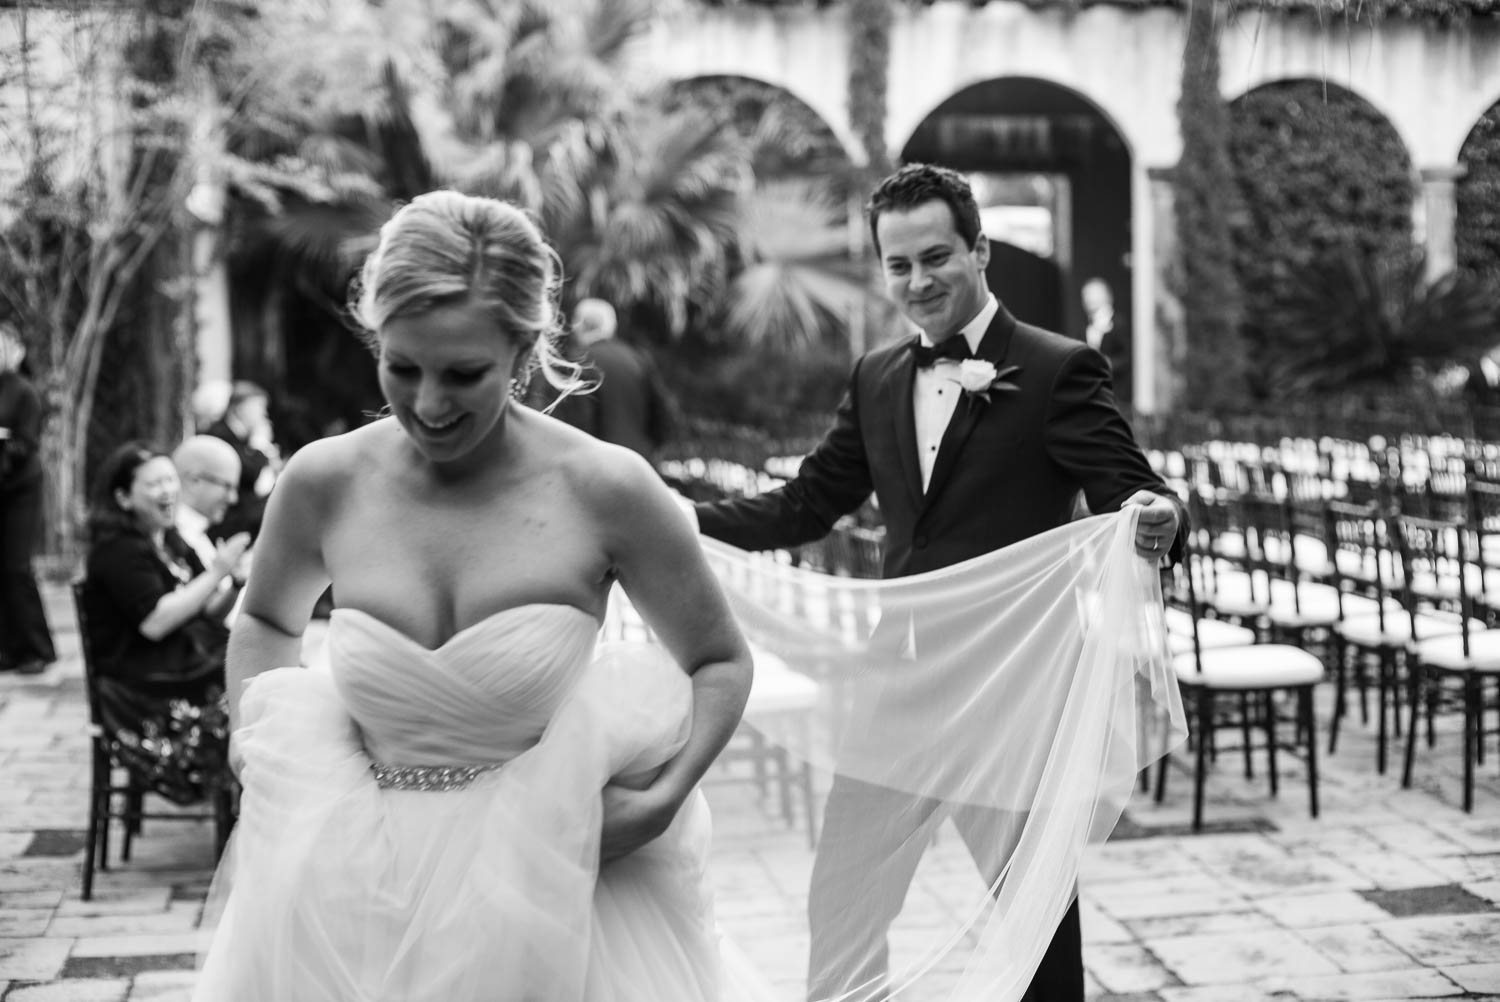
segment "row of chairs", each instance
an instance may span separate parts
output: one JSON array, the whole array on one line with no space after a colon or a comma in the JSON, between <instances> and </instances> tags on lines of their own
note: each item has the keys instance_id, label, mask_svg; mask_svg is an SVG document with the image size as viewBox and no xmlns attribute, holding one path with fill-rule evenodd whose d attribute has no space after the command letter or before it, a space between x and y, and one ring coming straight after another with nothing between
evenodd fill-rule
<instances>
[{"instance_id":1,"label":"row of chairs","mask_svg":"<svg viewBox=\"0 0 1500 1002\"><path fill-rule=\"evenodd\" d=\"M1435 518L1379 504L1202 489L1188 495L1195 525L1176 590L1197 655L1210 652L1206 664L1231 663L1230 650L1261 670L1208 668L1206 678L1244 681L1243 692L1293 689L1299 702L1327 675L1335 685L1334 709L1329 729L1329 752L1333 752L1354 689L1367 721L1369 688L1376 690L1377 769L1385 771L1391 732L1399 736L1403 701L1408 717L1403 783L1411 783L1420 708L1428 710L1428 745L1434 741L1433 715L1449 703L1447 688L1457 681L1464 715L1464 807L1472 810L1474 764L1482 762L1487 685L1500 677L1500 633L1493 628L1500 614L1500 563L1500 486L1470 481L1467 518ZM1179 671L1186 690L1204 688L1191 671ZM1311 738L1312 720L1299 710L1299 733ZM1247 650L1233 629L1247 630L1257 650ZM1308 740L1309 772L1313 773L1315 749Z\"/></svg>"},{"instance_id":2,"label":"row of chairs","mask_svg":"<svg viewBox=\"0 0 1500 1002\"><path fill-rule=\"evenodd\" d=\"M1329 438L1287 438L1273 445L1213 440L1149 453L1158 472L1183 490L1219 489L1340 499L1356 503L1386 499L1408 513L1436 517L1462 516L1467 504L1468 483L1500 483L1500 444L1446 436L1403 435L1389 441L1381 437L1359 442Z\"/></svg>"}]
</instances>

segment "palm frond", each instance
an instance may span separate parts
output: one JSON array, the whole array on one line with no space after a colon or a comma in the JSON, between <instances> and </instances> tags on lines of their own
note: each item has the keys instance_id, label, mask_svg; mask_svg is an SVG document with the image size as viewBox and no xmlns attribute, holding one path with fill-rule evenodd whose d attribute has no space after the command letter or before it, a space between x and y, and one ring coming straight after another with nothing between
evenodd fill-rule
<instances>
[{"instance_id":1,"label":"palm frond","mask_svg":"<svg viewBox=\"0 0 1500 1002\"><path fill-rule=\"evenodd\" d=\"M250 221L239 236L237 251L243 257L262 258L293 271L315 276L334 286L341 284L358 263L358 252L363 240L374 234L389 215L389 207L380 201L362 200L340 203L316 203L291 200L277 214Z\"/></svg>"},{"instance_id":2,"label":"palm frond","mask_svg":"<svg viewBox=\"0 0 1500 1002\"><path fill-rule=\"evenodd\" d=\"M1286 351L1276 379L1285 392L1395 382L1407 377L1418 362L1436 366L1477 355L1492 345L1498 315L1482 290L1453 273L1428 283L1424 254L1417 246L1368 251L1347 243L1291 275L1285 296L1270 318Z\"/></svg>"},{"instance_id":3,"label":"palm frond","mask_svg":"<svg viewBox=\"0 0 1500 1002\"><path fill-rule=\"evenodd\" d=\"M818 183L805 180L793 180L759 186L743 198L740 232L743 253L752 260L766 260L820 262L847 259L850 243L845 206Z\"/></svg>"},{"instance_id":4,"label":"palm frond","mask_svg":"<svg viewBox=\"0 0 1500 1002\"><path fill-rule=\"evenodd\" d=\"M595 61L618 73L632 43L649 30L654 13L652 0L593 0L581 14L579 21L582 34Z\"/></svg>"},{"instance_id":5,"label":"palm frond","mask_svg":"<svg viewBox=\"0 0 1500 1002\"><path fill-rule=\"evenodd\" d=\"M861 309L867 292L863 287L827 272L775 261L751 265L733 280L724 319L725 332L743 345L796 356L811 351L844 334L855 311Z\"/></svg>"},{"instance_id":6,"label":"palm frond","mask_svg":"<svg viewBox=\"0 0 1500 1002\"><path fill-rule=\"evenodd\" d=\"M298 145L295 157L309 168L326 175L351 174L361 173L367 175L375 175L380 169L380 158L368 147L348 137L328 132L313 132L304 137Z\"/></svg>"},{"instance_id":7,"label":"palm frond","mask_svg":"<svg viewBox=\"0 0 1500 1002\"><path fill-rule=\"evenodd\" d=\"M407 199L437 186L437 173L425 147L423 135L416 122L410 89L393 63L388 63L383 74L385 100L380 106L377 114L365 119L366 139L382 166L381 171L390 194L399 199Z\"/></svg>"},{"instance_id":8,"label":"palm frond","mask_svg":"<svg viewBox=\"0 0 1500 1002\"><path fill-rule=\"evenodd\" d=\"M456 188L471 194L499 198L515 202L531 211L537 211L541 208L542 187L534 169L533 152L526 143L497 140L471 151L468 161L450 165L450 176Z\"/></svg>"}]
</instances>

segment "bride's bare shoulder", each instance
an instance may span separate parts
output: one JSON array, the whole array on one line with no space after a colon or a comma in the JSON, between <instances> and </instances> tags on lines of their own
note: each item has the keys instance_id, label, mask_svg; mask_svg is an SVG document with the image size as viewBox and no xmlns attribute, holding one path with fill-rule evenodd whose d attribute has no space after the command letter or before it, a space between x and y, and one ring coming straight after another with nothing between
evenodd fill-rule
<instances>
[{"instance_id":1,"label":"bride's bare shoulder","mask_svg":"<svg viewBox=\"0 0 1500 1002\"><path fill-rule=\"evenodd\" d=\"M381 469L398 436L393 419L382 419L345 433L316 440L299 449L289 460L278 482L278 487L285 486L295 491L325 497L338 492L362 472Z\"/></svg>"},{"instance_id":2,"label":"bride's bare shoulder","mask_svg":"<svg viewBox=\"0 0 1500 1002\"><path fill-rule=\"evenodd\" d=\"M602 441L587 433L547 417L538 439L550 460L558 466L572 490L586 501L602 502L619 501L622 493L634 494L657 479L649 464L636 453L623 447Z\"/></svg>"}]
</instances>

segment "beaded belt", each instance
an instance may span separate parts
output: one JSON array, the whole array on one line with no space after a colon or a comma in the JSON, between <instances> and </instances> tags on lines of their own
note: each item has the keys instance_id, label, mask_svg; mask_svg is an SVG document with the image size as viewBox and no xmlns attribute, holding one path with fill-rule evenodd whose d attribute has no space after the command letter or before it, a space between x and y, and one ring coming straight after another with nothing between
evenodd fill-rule
<instances>
[{"instance_id":1,"label":"beaded belt","mask_svg":"<svg viewBox=\"0 0 1500 1002\"><path fill-rule=\"evenodd\" d=\"M449 791L465 788L481 775L498 768L500 763L474 766L395 766L372 762L371 767L378 786L383 789L434 791Z\"/></svg>"}]
</instances>

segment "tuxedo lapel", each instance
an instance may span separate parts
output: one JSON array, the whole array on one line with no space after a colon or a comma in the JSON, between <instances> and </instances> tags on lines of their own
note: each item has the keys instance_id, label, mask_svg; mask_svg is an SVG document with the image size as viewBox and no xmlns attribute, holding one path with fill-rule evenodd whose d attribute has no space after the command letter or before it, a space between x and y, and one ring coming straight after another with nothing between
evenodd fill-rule
<instances>
[{"instance_id":1,"label":"tuxedo lapel","mask_svg":"<svg viewBox=\"0 0 1500 1002\"><path fill-rule=\"evenodd\" d=\"M987 411L999 403L994 399L987 401L967 394L963 394L943 435L923 501L924 508L935 498L950 475L966 442ZM976 357L993 363L998 371L1003 365L1015 327L1015 320L1001 305L979 345ZM912 407L908 396L908 411Z\"/></svg>"},{"instance_id":2,"label":"tuxedo lapel","mask_svg":"<svg viewBox=\"0 0 1500 1002\"><path fill-rule=\"evenodd\" d=\"M919 506L923 495L915 427L913 394L915 370L914 355L909 351L903 350L895 354L885 378L883 397L889 402L894 426L895 441L904 480L914 508Z\"/></svg>"}]
</instances>

